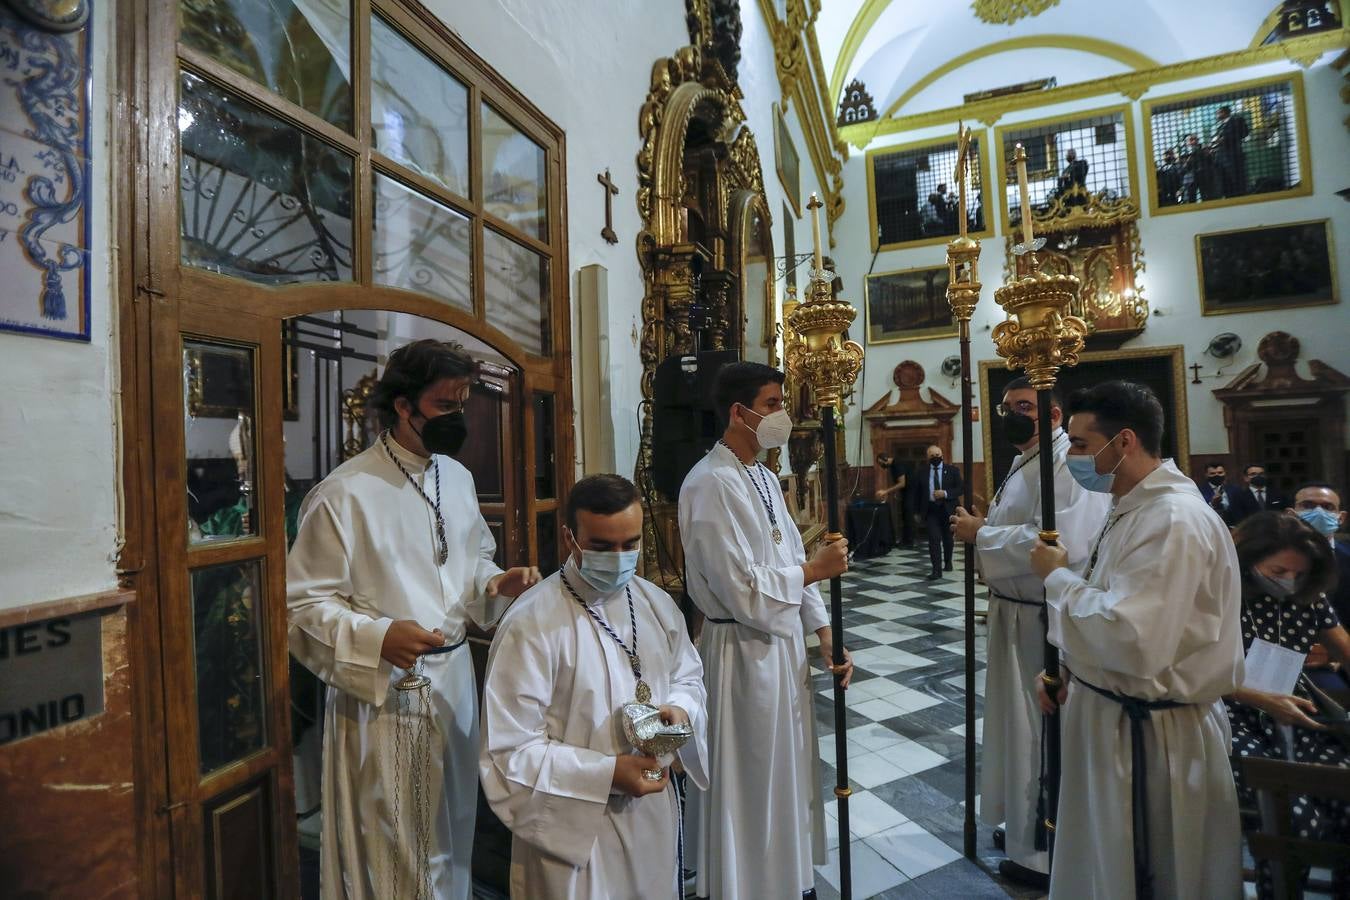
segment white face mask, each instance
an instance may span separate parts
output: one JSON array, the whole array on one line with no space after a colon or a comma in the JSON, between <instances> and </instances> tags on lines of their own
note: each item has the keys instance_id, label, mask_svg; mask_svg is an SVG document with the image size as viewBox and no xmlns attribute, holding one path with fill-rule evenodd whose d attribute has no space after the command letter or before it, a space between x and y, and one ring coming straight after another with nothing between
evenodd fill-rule
<instances>
[{"instance_id":1,"label":"white face mask","mask_svg":"<svg viewBox=\"0 0 1350 900\"><path fill-rule=\"evenodd\" d=\"M794 424L786 410L780 409L765 416L761 416L759 423L754 430L757 441L761 449L771 449L780 448L787 444ZM760 415L747 407L742 408L754 415Z\"/></svg>"}]
</instances>

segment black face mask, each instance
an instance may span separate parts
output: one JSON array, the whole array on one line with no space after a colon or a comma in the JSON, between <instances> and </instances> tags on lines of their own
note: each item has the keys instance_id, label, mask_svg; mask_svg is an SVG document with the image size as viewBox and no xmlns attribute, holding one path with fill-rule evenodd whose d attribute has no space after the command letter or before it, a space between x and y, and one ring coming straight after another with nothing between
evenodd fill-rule
<instances>
[{"instance_id":1,"label":"black face mask","mask_svg":"<svg viewBox=\"0 0 1350 900\"><path fill-rule=\"evenodd\" d=\"M1259 488L1264 488L1267 484L1267 477L1264 475L1254 475L1250 480L1252 486Z\"/></svg>"},{"instance_id":2,"label":"black face mask","mask_svg":"<svg viewBox=\"0 0 1350 900\"><path fill-rule=\"evenodd\" d=\"M939 467L942 463L942 456L937 456L935 457L930 457L929 462L934 467Z\"/></svg>"},{"instance_id":3,"label":"black face mask","mask_svg":"<svg viewBox=\"0 0 1350 900\"><path fill-rule=\"evenodd\" d=\"M1217 487L1222 486L1225 481L1225 476L1221 475L1215 475L1207 478L1208 483L1212 486Z\"/></svg>"},{"instance_id":4,"label":"black face mask","mask_svg":"<svg viewBox=\"0 0 1350 900\"><path fill-rule=\"evenodd\" d=\"M426 419L424 426L418 434L425 448L430 453L455 457L462 447L467 437L467 426L463 411L456 411Z\"/></svg>"},{"instance_id":5,"label":"black face mask","mask_svg":"<svg viewBox=\"0 0 1350 900\"><path fill-rule=\"evenodd\" d=\"M1017 412L1011 412L1002 418L1002 428L1004 435L1012 444L1020 446L1031 440L1036 430L1036 423L1031 417Z\"/></svg>"}]
</instances>

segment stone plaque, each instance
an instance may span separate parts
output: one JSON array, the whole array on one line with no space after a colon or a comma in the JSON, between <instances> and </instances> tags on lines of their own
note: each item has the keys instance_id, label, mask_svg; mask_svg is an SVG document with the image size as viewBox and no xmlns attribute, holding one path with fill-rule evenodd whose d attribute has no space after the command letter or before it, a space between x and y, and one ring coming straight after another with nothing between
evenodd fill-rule
<instances>
[{"instance_id":1,"label":"stone plaque","mask_svg":"<svg viewBox=\"0 0 1350 900\"><path fill-rule=\"evenodd\" d=\"M0 745L24 738L98 714L104 709L101 613L91 612L74 616L53 618L0 629Z\"/></svg>"}]
</instances>

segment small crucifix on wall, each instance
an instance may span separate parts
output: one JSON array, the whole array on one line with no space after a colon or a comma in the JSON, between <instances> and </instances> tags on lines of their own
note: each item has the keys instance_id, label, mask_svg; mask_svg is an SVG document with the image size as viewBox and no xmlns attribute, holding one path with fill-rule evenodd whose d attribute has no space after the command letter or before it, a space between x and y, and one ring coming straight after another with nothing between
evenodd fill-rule
<instances>
[{"instance_id":1,"label":"small crucifix on wall","mask_svg":"<svg viewBox=\"0 0 1350 900\"><path fill-rule=\"evenodd\" d=\"M619 190L610 177L610 172L607 167L603 175L597 175L597 181L605 188L605 224L601 231L601 236L610 244L618 243L618 238L612 227L612 197L618 195Z\"/></svg>"},{"instance_id":2,"label":"small crucifix on wall","mask_svg":"<svg viewBox=\"0 0 1350 900\"><path fill-rule=\"evenodd\" d=\"M1187 367L1194 371L1193 372L1194 377L1191 383L1200 385L1201 381L1199 373L1202 367L1197 363Z\"/></svg>"}]
</instances>

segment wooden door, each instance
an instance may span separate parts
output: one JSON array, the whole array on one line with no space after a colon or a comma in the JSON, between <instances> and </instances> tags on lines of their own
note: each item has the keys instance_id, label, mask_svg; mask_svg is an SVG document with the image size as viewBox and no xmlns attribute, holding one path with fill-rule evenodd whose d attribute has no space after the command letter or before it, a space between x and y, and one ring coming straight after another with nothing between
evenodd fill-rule
<instances>
[{"instance_id":1,"label":"wooden door","mask_svg":"<svg viewBox=\"0 0 1350 900\"><path fill-rule=\"evenodd\" d=\"M160 629L167 773L167 797L176 895L216 898L273 897L295 881L294 858L282 850L294 844L285 616L285 519L282 494L280 331L263 317L182 306L175 325L165 320L156 341L152 365L155 394L156 498L161 596Z\"/></svg>"},{"instance_id":2,"label":"wooden door","mask_svg":"<svg viewBox=\"0 0 1350 900\"><path fill-rule=\"evenodd\" d=\"M136 644L144 894L155 897L264 897L297 895L296 830L287 706L283 412L283 322L322 311L376 309L419 315L471 335L510 363L475 391L472 412L488 419L496 448L483 447L479 498L496 535L502 565L557 561L557 503L570 477L572 411L563 133L419 4L397 0L348 0L324 6L129 0L118 16L128 85L127 196L121 256L130 272L122 305L131 463L127 475L137 553L146 565L126 573L138 596Z\"/></svg>"}]
</instances>

